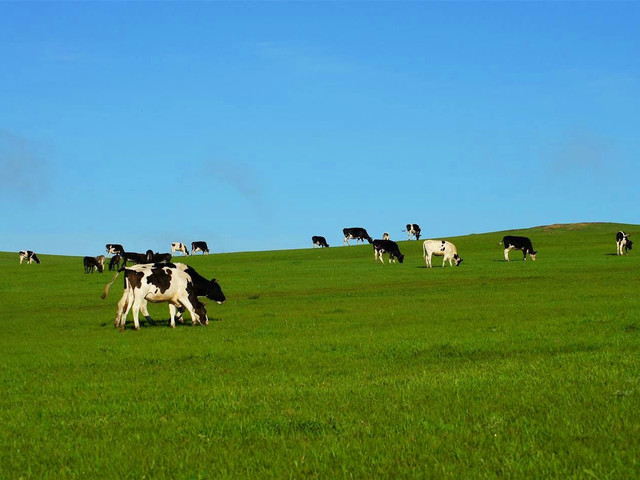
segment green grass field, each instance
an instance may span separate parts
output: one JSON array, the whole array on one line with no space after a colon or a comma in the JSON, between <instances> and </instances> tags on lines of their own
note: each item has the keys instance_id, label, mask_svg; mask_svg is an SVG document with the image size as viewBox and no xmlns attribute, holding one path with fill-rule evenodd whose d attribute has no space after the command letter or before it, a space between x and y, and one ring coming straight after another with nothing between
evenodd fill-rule
<instances>
[{"instance_id":1,"label":"green grass field","mask_svg":"<svg viewBox=\"0 0 640 480\"><path fill-rule=\"evenodd\" d=\"M122 291L119 279L105 301L99 297L113 273L84 275L81 257L40 256L42 265L19 265L17 252L0 253L0 301L3 318L0 339L0 479L45 478L189 479L196 478L638 478L640 474L640 304L638 296L640 251L621 258L615 255L615 232L621 229L640 240L640 226L602 223L553 226L452 238L464 260L459 268L424 267L420 242L398 242L406 260L403 265L374 264L372 246L333 247L282 251L222 254L184 258L205 277L217 277L228 299L223 306L207 301L210 326L168 328L168 305L149 305L157 324L134 331L130 315L123 333L113 327L116 305ZM499 241L505 233L529 235L538 251L537 262L521 261L521 252L511 252L512 262L505 262Z\"/></svg>"}]
</instances>

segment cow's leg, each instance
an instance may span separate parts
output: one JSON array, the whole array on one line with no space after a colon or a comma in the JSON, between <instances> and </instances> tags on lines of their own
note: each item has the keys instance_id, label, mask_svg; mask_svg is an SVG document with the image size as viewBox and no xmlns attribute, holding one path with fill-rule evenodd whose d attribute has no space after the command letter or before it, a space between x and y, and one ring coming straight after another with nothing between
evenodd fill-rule
<instances>
[{"instance_id":1,"label":"cow's leg","mask_svg":"<svg viewBox=\"0 0 640 480\"><path fill-rule=\"evenodd\" d=\"M140 309L147 322L151 325L155 325L155 322L150 315L148 311L148 302L145 300L143 300L140 305Z\"/></svg>"},{"instance_id":2,"label":"cow's leg","mask_svg":"<svg viewBox=\"0 0 640 480\"><path fill-rule=\"evenodd\" d=\"M127 316L129 312L132 307L134 297L132 291L131 293L130 289L125 290L125 294L121 300L121 302L125 301L124 302L122 307L119 320L116 326L120 327L121 331L124 331Z\"/></svg>"},{"instance_id":3,"label":"cow's leg","mask_svg":"<svg viewBox=\"0 0 640 480\"><path fill-rule=\"evenodd\" d=\"M140 330L139 315L141 305L144 300L144 298L136 298L133 302L132 311L133 309L133 315L134 327L136 330Z\"/></svg>"},{"instance_id":4,"label":"cow's leg","mask_svg":"<svg viewBox=\"0 0 640 480\"><path fill-rule=\"evenodd\" d=\"M432 252L428 252L426 258L427 267L430 268L431 268L432 264L431 265L432 256Z\"/></svg>"},{"instance_id":5,"label":"cow's leg","mask_svg":"<svg viewBox=\"0 0 640 480\"><path fill-rule=\"evenodd\" d=\"M170 322L170 324L171 328L175 328L175 321L176 307L173 303L169 302Z\"/></svg>"},{"instance_id":6,"label":"cow's leg","mask_svg":"<svg viewBox=\"0 0 640 480\"><path fill-rule=\"evenodd\" d=\"M526 261L527 249L523 249L523 260Z\"/></svg>"},{"instance_id":7,"label":"cow's leg","mask_svg":"<svg viewBox=\"0 0 640 480\"><path fill-rule=\"evenodd\" d=\"M116 316L114 322L114 327L120 327L122 322L123 324L126 317L122 315L127 310L128 302L127 304L128 294L128 290L125 289L122 296L117 305L117 309Z\"/></svg>"},{"instance_id":8,"label":"cow's leg","mask_svg":"<svg viewBox=\"0 0 640 480\"><path fill-rule=\"evenodd\" d=\"M509 250L510 250L509 248L505 248L504 251L504 255L505 261L509 261Z\"/></svg>"},{"instance_id":9,"label":"cow's leg","mask_svg":"<svg viewBox=\"0 0 640 480\"><path fill-rule=\"evenodd\" d=\"M194 307L188 299L184 299L186 300L184 301L179 302L188 310L191 316L192 321L192 325L196 326L196 322L202 325L202 322L200 321L198 316L196 315Z\"/></svg>"}]
</instances>

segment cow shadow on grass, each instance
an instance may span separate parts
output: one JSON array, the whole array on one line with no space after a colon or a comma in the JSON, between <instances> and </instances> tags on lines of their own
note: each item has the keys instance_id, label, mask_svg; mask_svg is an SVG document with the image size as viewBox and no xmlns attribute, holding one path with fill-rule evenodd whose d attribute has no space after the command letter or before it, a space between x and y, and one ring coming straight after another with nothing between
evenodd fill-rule
<instances>
[{"instance_id":1,"label":"cow shadow on grass","mask_svg":"<svg viewBox=\"0 0 640 480\"><path fill-rule=\"evenodd\" d=\"M171 324L170 319L162 320L157 320L155 319L151 322L145 319L139 319L140 329L149 328L171 328ZM208 325L201 325L197 323L194 326L189 318L185 322L176 321L175 324L176 328L189 327L205 327ZM135 326L132 320L126 322L125 325L124 330L135 330ZM113 321L109 322L102 322L99 326L104 327L112 326L117 329L118 327L114 325ZM221 322L223 318L209 318L209 323L217 322Z\"/></svg>"}]
</instances>

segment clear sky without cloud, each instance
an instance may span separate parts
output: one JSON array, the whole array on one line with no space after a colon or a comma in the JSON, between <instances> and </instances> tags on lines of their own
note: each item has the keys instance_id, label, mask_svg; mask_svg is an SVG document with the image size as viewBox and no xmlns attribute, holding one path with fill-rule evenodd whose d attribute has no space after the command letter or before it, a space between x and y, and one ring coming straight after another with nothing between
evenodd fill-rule
<instances>
[{"instance_id":1,"label":"clear sky without cloud","mask_svg":"<svg viewBox=\"0 0 640 480\"><path fill-rule=\"evenodd\" d=\"M213 252L310 248L312 235L324 235L332 246L342 245L342 227L362 226L376 239L386 230L398 241L406 223L420 223L426 239L558 223L589 221L638 222L640 75L640 2L326 2L0 2L0 251L28 249L47 254L100 255L106 243L121 243L130 251L169 251L171 241L207 240Z\"/></svg>"}]
</instances>

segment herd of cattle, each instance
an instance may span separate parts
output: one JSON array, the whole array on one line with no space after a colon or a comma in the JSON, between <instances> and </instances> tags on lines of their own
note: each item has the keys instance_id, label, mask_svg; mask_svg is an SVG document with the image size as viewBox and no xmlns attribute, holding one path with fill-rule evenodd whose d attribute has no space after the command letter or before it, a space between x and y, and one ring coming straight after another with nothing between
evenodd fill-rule
<instances>
[{"instance_id":1,"label":"herd of cattle","mask_svg":"<svg viewBox=\"0 0 640 480\"><path fill-rule=\"evenodd\" d=\"M118 270L111 282L105 286L102 298L106 298L110 288L120 273L124 271L124 292L118 304L114 324L123 331L128 311L132 311L135 329L139 329L139 312L143 314L148 323L153 323L147 308L147 302L169 302L170 325L175 328L175 320L181 321L184 310L189 310L193 324L209 324L205 305L197 297L206 297L221 305L226 299L216 279L208 280L197 273L193 267L180 263L171 263L174 252L182 252L185 256L190 254L185 244L173 241L170 253L159 254L149 250L144 254L125 251L121 244L106 244L107 256L114 255L109 262L109 270ZM343 245L350 245L349 240L356 240L356 244L366 241L374 247L374 262L383 262L383 254L388 254L390 263L403 263L404 255L400 252L398 244L390 239L390 235L385 232L382 239L373 239L363 227L343 228L344 239ZM432 267L432 256L443 256L443 268L448 260L450 266L459 266L462 261L454 244L446 240L424 240L423 245L423 258L428 268ZM505 261L509 261L509 250L519 250L523 252L523 261L528 257L535 261L537 253L528 237L506 235L502 241ZM102 255L95 257L83 257L84 273L103 272L106 257ZM625 232L616 233L616 255L625 255L632 249L633 243ZM34 251L25 250L19 252L20 263L41 263ZM406 224L408 239L420 240L421 230L418 224ZM200 252L209 255L209 249L206 243L200 241L191 243L191 255ZM321 236L312 236L313 247L329 247L325 238ZM128 261L134 264L128 268Z\"/></svg>"}]
</instances>

